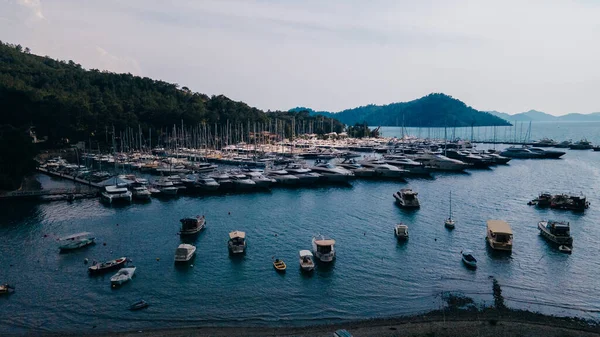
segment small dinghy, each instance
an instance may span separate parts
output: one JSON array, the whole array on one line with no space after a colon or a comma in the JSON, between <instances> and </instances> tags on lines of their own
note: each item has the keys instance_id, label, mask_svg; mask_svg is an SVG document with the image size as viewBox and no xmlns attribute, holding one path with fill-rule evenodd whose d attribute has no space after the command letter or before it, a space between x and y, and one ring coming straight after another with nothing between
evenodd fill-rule
<instances>
[{"instance_id":1,"label":"small dinghy","mask_svg":"<svg viewBox=\"0 0 600 337\"><path fill-rule=\"evenodd\" d=\"M463 262L467 267L472 268L476 268L477 266L477 261L475 257L473 256L473 252L470 250L463 250L465 251L461 251L462 259Z\"/></svg>"},{"instance_id":2,"label":"small dinghy","mask_svg":"<svg viewBox=\"0 0 600 337\"><path fill-rule=\"evenodd\" d=\"M401 223L398 223L394 228L394 233L398 240L402 241L403 240L407 240L409 237L408 226L405 225Z\"/></svg>"},{"instance_id":3,"label":"small dinghy","mask_svg":"<svg viewBox=\"0 0 600 337\"><path fill-rule=\"evenodd\" d=\"M130 305L129 310L133 311L143 309L148 307L149 305L146 301L142 300L140 300Z\"/></svg>"},{"instance_id":4,"label":"small dinghy","mask_svg":"<svg viewBox=\"0 0 600 337\"><path fill-rule=\"evenodd\" d=\"M279 272L285 272L286 268L286 265L283 260L277 259L276 258L273 262L273 265L275 269Z\"/></svg>"},{"instance_id":5,"label":"small dinghy","mask_svg":"<svg viewBox=\"0 0 600 337\"><path fill-rule=\"evenodd\" d=\"M14 287L9 285L10 284L3 284L1 285L0 286L0 295L11 293L13 292L15 288Z\"/></svg>"},{"instance_id":6,"label":"small dinghy","mask_svg":"<svg viewBox=\"0 0 600 337\"><path fill-rule=\"evenodd\" d=\"M111 277L111 283L113 287L118 286L116 285L121 285L131 280L136 270L136 267L129 267L127 268L123 268L119 270L116 274Z\"/></svg>"},{"instance_id":7,"label":"small dinghy","mask_svg":"<svg viewBox=\"0 0 600 337\"><path fill-rule=\"evenodd\" d=\"M572 248L566 245L560 245L558 248L560 252L566 253L567 254L571 254L572 252Z\"/></svg>"},{"instance_id":8,"label":"small dinghy","mask_svg":"<svg viewBox=\"0 0 600 337\"><path fill-rule=\"evenodd\" d=\"M121 267L127 262L127 258L126 257L122 257L117 259L93 265L88 268L88 272L91 274L97 274L105 272L116 269Z\"/></svg>"}]
</instances>

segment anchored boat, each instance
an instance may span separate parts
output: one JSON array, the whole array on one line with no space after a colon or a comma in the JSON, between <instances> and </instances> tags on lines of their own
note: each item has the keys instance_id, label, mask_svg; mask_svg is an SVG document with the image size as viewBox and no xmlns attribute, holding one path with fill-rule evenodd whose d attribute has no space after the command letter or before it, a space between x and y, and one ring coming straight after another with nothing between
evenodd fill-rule
<instances>
[{"instance_id":1,"label":"anchored boat","mask_svg":"<svg viewBox=\"0 0 600 337\"><path fill-rule=\"evenodd\" d=\"M322 262L331 262L335 257L335 250L334 246L335 244L335 240L326 238L320 234L319 236L313 237L312 241L313 251L315 257Z\"/></svg>"},{"instance_id":2,"label":"anchored boat","mask_svg":"<svg viewBox=\"0 0 600 337\"><path fill-rule=\"evenodd\" d=\"M61 243L58 248L62 251L72 250L84 247L93 244L96 238L92 236L93 234L89 232L83 232L64 237L58 240Z\"/></svg>"},{"instance_id":3,"label":"anchored boat","mask_svg":"<svg viewBox=\"0 0 600 337\"><path fill-rule=\"evenodd\" d=\"M101 263L95 264L89 267L88 270L89 273L94 274L101 273L116 269L121 267L127 262L127 258L126 257L122 257L117 259Z\"/></svg>"},{"instance_id":4,"label":"anchored boat","mask_svg":"<svg viewBox=\"0 0 600 337\"><path fill-rule=\"evenodd\" d=\"M245 237L246 237L246 233L241 231L234 231L229 233L228 250L229 248L230 253L235 254L240 254L245 252L246 245L247 245Z\"/></svg>"},{"instance_id":5,"label":"anchored boat","mask_svg":"<svg viewBox=\"0 0 600 337\"><path fill-rule=\"evenodd\" d=\"M569 222L565 222L549 220L547 221L540 221L538 224L538 228L542 236L548 240L559 245L571 246L573 242L573 239L570 234L570 226Z\"/></svg>"},{"instance_id":6,"label":"anchored boat","mask_svg":"<svg viewBox=\"0 0 600 337\"><path fill-rule=\"evenodd\" d=\"M286 268L286 265L283 260L277 259L276 258L273 262L273 265L276 270L276 271L281 272L285 272Z\"/></svg>"},{"instance_id":7,"label":"anchored boat","mask_svg":"<svg viewBox=\"0 0 600 337\"><path fill-rule=\"evenodd\" d=\"M179 233L181 235L191 235L196 234L202 230L205 226L206 221L204 215L202 216L198 216L195 218L186 218L179 220L182 224L181 229Z\"/></svg>"},{"instance_id":8,"label":"anchored boat","mask_svg":"<svg viewBox=\"0 0 600 337\"><path fill-rule=\"evenodd\" d=\"M116 285L121 285L131 280L136 270L136 267L129 267L127 268L123 268L119 270L116 274L112 276L110 280L113 287L118 286Z\"/></svg>"},{"instance_id":9,"label":"anchored boat","mask_svg":"<svg viewBox=\"0 0 600 337\"><path fill-rule=\"evenodd\" d=\"M397 204L401 207L406 208L419 208L420 204L417 197L418 193L409 188L404 188L397 192L393 195L395 199Z\"/></svg>"},{"instance_id":10,"label":"anchored boat","mask_svg":"<svg viewBox=\"0 0 600 337\"><path fill-rule=\"evenodd\" d=\"M473 252L470 250L465 250L461 251L462 260L465 265L470 268L476 268L477 266L477 261L475 257L473 256Z\"/></svg>"},{"instance_id":11,"label":"anchored boat","mask_svg":"<svg viewBox=\"0 0 600 337\"><path fill-rule=\"evenodd\" d=\"M407 240L409 237L408 226L401 223L400 223L396 225L394 229L394 234L398 240Z\"/></svg>"},{"instance_id":12,"label":"anchored boat","mask_svg":"<svg viewBox=\"0 0 600 337\"><path fill-rule=\"evenodd\" d=\"M315 264L313 258L313 254L308 250L302 250L300 251L299 252L299 260L300 266L303 271L309 272L314 270Z\"/></svg>"},{"instance_id":13,"label":"anchored boat","mask_svg":"<svg viewBox=\"0 0 600 337\"><path fill-rule=\"evenodd\" d=\"M487 220L487 240L491 248L496 250L507 251L511 252L513 243L513 235L512 230L509 224L502 220Z\"/></svg>"}]
</instances>

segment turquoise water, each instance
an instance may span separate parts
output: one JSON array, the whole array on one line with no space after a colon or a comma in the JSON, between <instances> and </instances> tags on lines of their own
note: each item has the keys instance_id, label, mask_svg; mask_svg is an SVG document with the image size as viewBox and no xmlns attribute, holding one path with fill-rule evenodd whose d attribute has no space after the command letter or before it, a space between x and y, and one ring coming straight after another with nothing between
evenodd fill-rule
<instances>
[{"instance_id":1,"label":"turquoise water","mask_svg":"<svg viewBox=\"0 0 600 337\"><path fill-rule=\"evenodd\" d=\"M0 333L82 332L128 330L198 325L248 326L313 324L418 313L442 306L441 291L458 291L490 305L492 301L490 275L498 278L509 306L555 314L600 319L599 293L600 247L600 152L568 150L563 160L512 160L509 165L459 174L438 174L432 179L411 179L406 183L354 181L351 186L302 189L277 189L264 193L201 197L186 197L121 207L108 207L93 199L68 202L4 204L0 217L0 280L17 286L14 295L0 297ZM181 242L178 232L180 217L206 214L207 229L193 243L199 248L192 266L174 266L173 259L175 249ZM319 232L336 239L337 260L330 266L319 265L312 276L300 273L297 257L299 249L310 249L311 237ZM121 256L130 257L138 268L134 280L119 289L110 289L110 275L89 277L83 259L103 261ZM583 192L591 202L591 208L582 214L551 210L539 210L525 204L543 190L555 192ZM540 237L536 226L538 221L548 218L570 221L574 238L573 255L561 254ZM497 255L487 249L484 239L485 221L491 218L507 219L514 231L514 250L511 256ZM55 238L80 231L93 231L98 238L96 245L68 254L59 254ZM419 210L407 212L394 205L392 194L406 185L418 191L422 206ZM227 233L235 229L247 231L248 251L243 258L231 258L227 251ZM465 248L473 250L480 263L478 270L468 270L461 264L460 251ZM409 225L411 237L408 242L399 245L393 235L393 225L401 221ZM457 225L454 231L445 230L443 223L448 214L449 191L453 196L453 210ZM142 297L152 305L143 311L129 312L126 307ZM275 272L271 263L273 257L282 258L289 267L284 276ZM62 184L47 177L43 184Z\"/></svg>"},{"instance_id":2,"label":"turquoise water","mask_svg":"<svg viewBox=\"0 0 600 337\"><path fill-rule=\"evenodd\" d=\"M472 139L482 141L491 141L495 139L501 141L521 142L538 140L544 138L550 138L558 141L571 140L576 141L586 138L594 144L600 144L600 122L532 122L530 131L528 132L530 124L527 122L518 122L511 127L477 127L455 128L449 127L444 130L444 128L406 128L403 133L424 138L428 137L431 138L444 139L444 131L449 139L459 138L464 139ZM381 127L382 136L389 137L402 137L402 127Z\"/></svg>"}]
</instances>

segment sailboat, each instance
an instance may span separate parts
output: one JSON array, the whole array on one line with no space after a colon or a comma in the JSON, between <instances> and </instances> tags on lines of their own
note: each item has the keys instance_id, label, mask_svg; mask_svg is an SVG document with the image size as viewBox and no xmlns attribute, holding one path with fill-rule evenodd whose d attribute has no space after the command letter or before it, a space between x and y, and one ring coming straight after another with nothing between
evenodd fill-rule
<instances>
[{"instance_id":1,"label":"sailboat","mask_svg":"<svg viewBox=\"0 0 600 337\"><path fill-rule=\"evenodd\" d=\"M450 194L450 200L449 217L446 219L444 224L446 228L450 229L454 229L455 227L455 222L452 217L451 198L451 191Z\"/></svg>"}]
</instances>

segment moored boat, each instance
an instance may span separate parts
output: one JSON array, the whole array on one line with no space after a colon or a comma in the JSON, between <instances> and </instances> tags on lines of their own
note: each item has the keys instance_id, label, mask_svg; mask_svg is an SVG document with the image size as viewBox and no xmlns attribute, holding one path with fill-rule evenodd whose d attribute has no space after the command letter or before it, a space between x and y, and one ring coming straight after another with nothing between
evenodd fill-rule
<instances>
[{"instance_id":1,"label":"moored boat","mask_svg":"<svg viewBox=\"0 0 600 337\"><path fill-rule=\"evenodd\" d=\"M7 284L1 284L0 287L0 295L7 294L14 292L15 288L15 287L10 285L6 283Z\"/></svg>"},{"instance_id":2,"label":"moored boat","mask_svg":"<svg viewBox=\"0 0 600 337\"><path fill-rule=\"evenodd\" d=\"M205 228L206 222L204 214L203 216L198 216L195 218L185 218L180 220L181 224L182 224L181 229L179 233L181 235L191 235L199 233L203 229Z\"/></svg>"},{"instance_id":3,"label":"moored boat","mask_svg":"<svg viewBox=\"0 0 600 337\"><path fill-rule=\"evenodd\" d=\"M487 233L486 235L489 245L492 249L511 252L513 244L513 235L512 230L509 224L502 220L487 220Z\"/></svg>"},{"instance_id":4,"label":"moored boat","mask_svg":"<svg viewBox=\"0 0 600 337\"><path fill-rule=\"evenodd\" d=\"M313 254L308 250L303 250L299 251L299 260L300 266L303 271L309 272L313 270L314 270L315 264L313 258Z\"/></svg>"},{"instance_id":5,"label":"moored boat","mask_svg":"<svg viewBox=\"0 0 600 337\"><path fill-rule=\"evenodd\" d=\"M129 306L129 310L133 311L143 309L148 307L149 305L150 304L143 300L140 300L134 303Z\"/></svg>"},{"instance_id":6,"label":"moored boat","mask_svg":"<svg viewBox=\"0 0 600 337\"><path fill-rule=\"evenodd\" d=\"M475 257L473 256L473 252L470 250L465 250L461 251L462 260L465 265L470 268L476 268L477 266L477 261Z\"/></svg>"},{"instance_id":7,"label":"moored boat","mask_svg":"<svg viewBox=\"0 0 600 337\"><path fill-rule=\"evenodd\" d=\"M228 248L231 254L240 254L245 252L245 249L247 245L246 240L246 233L241 231L237 231L230 232L229 235Z\"/></svg>"},{"instance_id":8,"label":"moored boat","mask_svg":"<svg viewBox=\"0 0 600 337\"><path fill-rule=\"evenodd\" d=\"M393 194L397 204L401 207L406 208L419 208L420 204L417 197L418 193L409 188L405 188Z\"/></svg>"},{"instance_id":9,"label":"moored boat","mask_svg":"<svg viewBox=\"0 0 600 337\"><path fill-rule=\"evenodd\" d=\"M72 250L84 247L93 244L95 241L95 237L92 236L92 233L88 232L82 232L58 239L60 243L59 248L62 251Z\"/></svg>"},{"instance_id":10,"label":"moored boat","mask_svg":"<svg viewBox=\"0 0 600 337\"><path fill-rule=\"evenodd\" d=\"M286 270L286 265L284 261L279 259L275 259L273 262L273 265L276 270L276 271L281 272L285 272Z\"/></svg>"},{"instance_id":11,"label":"moored boat","mask_svg":"<svg viewBox=\"0 0 600 337\"><path fill-rule=\"evenodd\" d=\"M315 257L322 262L331 262L335 257L335 250L334 246L335 244L335 240L326 238L320 234L319 236L313 237L312 241L312 245L313 251Z\"/></svg>"},{"instance_id":12,"label":"moored boat","mask_svg":"<svg viewBox=\"0 0 600 337\"><path fill-rule=\"evenodd\" d=\"M122 257L117 259L101 263L98 263L93 265L88 268L88 272L92 274L97 274L105 272L122 267L127 261L127 257Z\"/></svg>"},{"instance_id":13,"label":"moored boat","mask_svg":"<svg viewBox=\"0 0 600 337\"><path fill-rule=\"evenodd\" d=\"M556 244L561 245L571 246L573 242L573 238L570 234L570 226L569 222L556 221L550 220L545 221L540 221L538 224L538 229L540 230L540 234L546 239Z\"/></svg>"},{"instance_id":14,"label":"moored boat","mask_svg":"<svg viewBox=\"0 0 600 337\"><path fill-rule=\"evenodd\" d=\"M196 251L196 247L190 244L180 244L176 250L175 255L175 259L174 257L175 262L187 262L191 260L194 255Z\"/></svg>"},{"instance_id":15,"label":"moored boat","mask_svg":"<svg viewBox=\"0 0 600 337\"><path fill-rule=\"evenodd\" d=\"M450 192L449 211L449 217L446 219L444 224L446 228L453 229L455 228L455 222L452 217L452 213L451 200L452 202L451 196L451 192Z\"/></svg>"},{"instance_id":16,"label":"moored boat","mask_svg":"<svg viewBox=\"0 0 600 337\"><path fill-rule=\"evenodd\" d=\"M410 237L409 236L408 226L402 223L398 223L394 228L394 234L398 240L406 240Z\"/></svg>"},{"instance_id":17,"label":"moored boat","mask_svg":"<svg viewBox=\"0 0 600 337\"><path fill-rule=\"evenodd\" d=\"M113 287L119 285L121 285L131 280L136 270L136 267L131 266L133 267L122 268L114 275L112 276L110 280Z\"/></svg>"}]
</instances>

